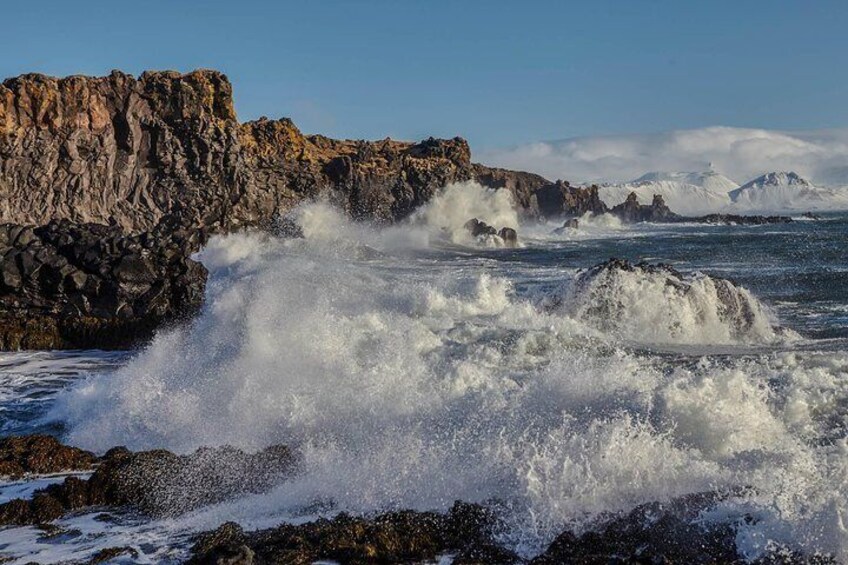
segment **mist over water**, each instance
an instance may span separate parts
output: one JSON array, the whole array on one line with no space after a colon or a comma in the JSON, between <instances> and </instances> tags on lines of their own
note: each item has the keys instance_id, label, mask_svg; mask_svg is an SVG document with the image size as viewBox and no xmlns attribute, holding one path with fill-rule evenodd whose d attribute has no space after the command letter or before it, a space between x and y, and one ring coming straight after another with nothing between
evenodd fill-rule
<instances>
[{"instance_id":1,"label":"mist over water","mask_svg":"<svg viewBox=\"0 0 848 565\"><path fill-rule=\"evenodd\" d=\"M218 518L236 515L248 526L295 518L310 508L361 513L401 508L446 509L457 499L494 504L507 522L503 540L531 556L565 528L586 529L608 514L690 493L746 487L746 494L729 497L704 518L736 525L740 546L752 557L776 542L807 550L848 554L848 536L842 523L848 497L847 419L848 355L839 335L816 341L816 329L778 330L786 312L796 322L846 296L818 296L807 310L779 304L810 290L771 284L767 306L747 286L762 288L762 270L743 258L735 266L702 253L684 264L692 249L728 236L730 228L626 227L605 218L587 218L577 232L552 235L553 226L519 226L522 248L501 250L496 240L474 241L461 226L472 216L496 226L518 226L518 219L506 195L465 184L454 186L404 224L382 229L351 223L326 204L306 204L293 214L307 237L290 241L253 233L214 238L199 256L211 272L204 311L189 327L159 335L151 345L116 370L95 374L60 395L46 419L64 423L68 442L98 451L122 444L134 449L164 447L184 453L202 445L231 444L251 450L280 442L295 447L303 461L298 474L258 502L232 502L207 511ZM633 271L587 280L583 269L617 254L630 258L672 261L681 269L688 292L659 273ZM733 269L732 293L745 307L751 322L742 325L719 305L716 274ZM744 232L744 240L766 236L765 228ZM840 328L838 312L819 325Z\"/></svg>"}]
</instances>

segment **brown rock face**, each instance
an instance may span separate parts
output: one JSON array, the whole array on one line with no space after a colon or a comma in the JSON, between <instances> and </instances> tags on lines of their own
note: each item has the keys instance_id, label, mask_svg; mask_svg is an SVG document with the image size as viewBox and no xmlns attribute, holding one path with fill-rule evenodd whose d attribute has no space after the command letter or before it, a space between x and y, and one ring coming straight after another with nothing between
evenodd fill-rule
<instances>
[{"instance_id":1,"label":"brown rock face","mask_svg":"<svg viewBox=\"0 0 848 565\"><path fill-rule=\"evenodd\" d=\"M412 143L387 140L373 142L336 140L316 135L304 136L290 120L260 120L243 124L237 122L232 101L232 86L223 74L202 69L185 75L174 72L146 72L138 78L116 71L101 78L74 76L60 79L33 74L6 80L0 87L0 222L41 225L54 218L105 224L111 221L128 231L139 232L153 228L166 215L177 215L184 225L202 226L212 231L227 231L246 225L262 225L304 199L324 194L356 218L389 221L402 218L447 183L478 178L486 184L512 189L520 205L529 206L531 192L547 182L539 176L472 165L468 144L460 138Z\"/></svg>"},{"instance_id":2,"label":"brown rock face","mask_svg":"<svg viewBox=\"0 0 848 565\"><path fill-rule=\"evenodd\" d=\"M357 219L391 221L404 217L416 207L428 201L438 189L449 183L474 178L467 141L460 138L449 140L428 139L419 143L398 142L388 139L376 142L335 140L318 135L304 136L289 119L275 120L261 119L241 125L241 143L246 166L250 173L248 182L230 217L232 224L259 224L304 200L322 195Z\"/></svg>"},{"instance_id":3,"label":"brown rock face","mask_svg":"<svg viewBox=\"0 0 848 565\"><path fill-rule=\"evenodd\" d=\"M0 476L19 477L26 474L44 474L91 469L97 461L95 454L76 448L63 445L52 436L42 435L30 435L32 436L10 437L0 439Z\"/></svg>"},{"instance_id":4,"label":"brown rock face","mask_svg":"<svg viewBox=\"0 0 848 565\"><path fill-rule=\"evenodd\" d=\"M178 212L198 221L214 223L225 213L239 172L238 127L233 109L231 85L223 74L211 71L197 71L184 75L172 72L145 73L138 79L119 72L100 78L76 76L60 79L37 75L25 75L5 81L0 88L0 221L21 224L43 224L55 217L81 222L109 223L111 217L125 229L139 231L152 228L166 214Z\"/></svg>"}]
</instances>

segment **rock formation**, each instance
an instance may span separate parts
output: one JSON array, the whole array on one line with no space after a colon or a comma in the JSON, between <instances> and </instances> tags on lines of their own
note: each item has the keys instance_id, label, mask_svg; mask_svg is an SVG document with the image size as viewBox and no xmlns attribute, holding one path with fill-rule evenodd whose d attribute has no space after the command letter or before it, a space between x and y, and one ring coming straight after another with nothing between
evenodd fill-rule
<instances>
[{"instance_id":1,"label":"rock formation","mask_svg":"<svg viewBox=\"0 0 848 565\"><path fill-rule=\"evenodd\" d=\"M612 208L610 212L626 222L632 223L639 222L670 222L677 221L680 217L669 209L661 195L654 195L651 205L643 205L638 202L637 194L631 192L624 202Z\"/></svg>"},{"instance_id":2,"label":"rock formation","mask_svg":"<svg viewBox=\"0 0 848 565\"><path fill-rule=\"evenodd\" d=\"M568 181L556 181L558 182L545 184L537 189L530 199L530 208L536 207L540 215L547 217L568 216L581 216L586 213L601 214L608 211L606 204L600 199L597 185L586 187L572 187Z\"/></svg>"},{"instance_id":3,"label":"rock formation","mask_svg":"<svg viewBox=\"0 0 848 565\"><path fill-rule=\"evenodd\" d=\"M386 140L374 142L335 140L318 135L303 135L288 118L238 123L233 106L232 87L224 74L203 70L190 73L146 72L138 78L116 71L105 77L74 76L60 79L32 74L6 80L0 87L0 222L40 225L57 218L76 222L115 223L128 232L152 230L165 216L178 216L184 225L202 226L213 232L266 223L304 199L324 194L355 217L388 222L404 216L448 183L476 178L489 185L511 189L519 203L529 208L533 191L549 182L538 176L471 164L469 145L461 138L414 143Z\"/></svg>"},{"instance_id":4,"label":"rock formation","mask_svg":"<svg viewBox=\"0 0 848 565\"><path fill-rule=\"evenodd\" d=\"M54 221L40 227L0 224L0 349L42 349L96 347L124 347L150 337L157 326L191 316L200 308L203 298L207 273L204 267L188 257L200 243L202 232L185 230L164 220L154 229L141 235L125 235L118 227L93 224L73 224L66 220Z\"/></svg>"}]
</instances>

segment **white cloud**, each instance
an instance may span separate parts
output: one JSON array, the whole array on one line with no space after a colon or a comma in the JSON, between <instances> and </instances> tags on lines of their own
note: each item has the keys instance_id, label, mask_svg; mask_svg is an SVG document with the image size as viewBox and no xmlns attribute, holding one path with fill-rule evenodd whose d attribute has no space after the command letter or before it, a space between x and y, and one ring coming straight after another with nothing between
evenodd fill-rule
<instances>
[{"instance_id":1,"label":"white cloud","mask_svg":"<svg viewBox=\"0 0 848 565\"><path fill-rule=\"evenodd\" d=\"M711 162L715 170L741 183L770 171L794 171L815 182L826 185L848 185L848 129L795 132L725 127L709 127L698 129L670 131L652 134L586 137L547 142L539 142L511 148L484 152L476 157L485 164L535 172L552 179L566 179L574 182L623 181L631 180L649 171L705 171Z\"/></svg>"}]
</instances>

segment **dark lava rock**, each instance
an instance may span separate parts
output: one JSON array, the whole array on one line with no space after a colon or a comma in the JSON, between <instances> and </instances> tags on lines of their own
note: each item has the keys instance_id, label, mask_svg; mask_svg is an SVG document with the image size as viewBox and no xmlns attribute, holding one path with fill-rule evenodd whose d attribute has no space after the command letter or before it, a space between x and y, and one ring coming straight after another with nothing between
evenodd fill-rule
<instances>
[{"instance_id":1,"label":"dark lava rock","mask_svg":"<svg viewBox=\"0 0 848 565\"><path fill-rule=\"evenodd\" d=\"M8 224L0 225L0 271L3 283L0 287L0 349L124 348L150 338L158 326L187 319L198 311L202 303L207 273L204 267L189 257L207 237L203 230L183 228L174 218L167 218L153 231L133 236L127 235L115 226L54 221L37 228Z\"/></svg>"},{"instance_id":2,"label":"dark lava rock","mask_svg":"<svg viewBox=\"0 0 848 565\"><path fill-rule=\"evenodd\" d=\"M515 247L518 242L518 236L516 230L508 227L504 227L499 230L476 218L472 218L464 224L464 228L474 237L499 236L507 247Z\"/></svg>"},{"instance_id":3,"label":"dark lava rock","mask_svg":"<svg viewBox=\"0 0 848 565\"><path fill-rule=\"evenodd\" d=\"M245 533L236 525L229 522L213 532L199 536L193 550L193 556L190 563L221 563L228 559L250 556L251 561L236 561L246 563L273 563L310 564L318 560L331 560L346 564L413 563L434 559L444 553L457 553L458 563L469 565L473 563L495 563L512 564L521 562L517 555L497 545L492 538L495 517L479 505L456 503L448 513L401 511L382 514L370 519L341 514L330 520L324 519L301 525L285 524L273 529Z\"/></svg>"},{"instance_id":4,"label":"dark lava rock","mask_svg":"<svg viewBox=\"0 0 848 565\"><path fill-rule=\"evenodd\" d=\"M111 561L122 556L128 556L134 559L139 557L138 551L131 547L127 546L121 547L111 547L105 548L97 552L88 562L90 565L94 565Z\"/></svg>"},{"instance_id":5,"label":"dark lava rock","mask_svg":"<svg viewBox=\"0 0 848 565\"><path fill-rule=\"evenodd\" d=\"M93 468L97 461L97 457L92 453L73 447L64 446L52 436L42 435L29 435L31 436L9 437L0 439L0 476L20 477L26 474L44 474L74 471L89 470Z\"/></svg>"},{"instance_id":6,"label":"dark lava rock","mask_svg":"<svg viewBox=\"0 0 848 565\"><path fill-rule=\"evenodd\" d=\"M540 215L546 217L553 217L565 215L570 216L581 216L586 213L601 214L608 211L606 204L599 198L599 188L595 185L587 187L572 187L569 182L560 180L543 186L536 190L533 196L534 204L538 209Z\"/></svg>"},{"instance_id":7,"label":"dark lava rock","mask_svg":"<svg viewBox=\"0 0 848 565\"><path fill-rule=\"evenodd\" d=\"M630 223L643 222L663 222L678 221L679 216L671 211L665 203L663 197L655 194L650 205L643 205L639 204L636 194L631 192L623 203L613 207L609 212L618 217L623 221Z\"/></svg>"},{"instance_id":8,"label":"dark lava rock","mask_svg":"<svg viewBox=\"0 0 848 565\"><path fill-rule=\"evenodd\" d=\"M701 217L684 219L687 221L696 221L700 223L711 224L736 225L760 225L790 223L793 221L791 217L783 216L763 216L759 215L751 216L745 216L729 214L711 214Z\"/></svg>"},{"instance_id":9,"label":"dark lava rock","mask_svg":"<svg viewBox=\"0 0 848 565\"><path fill-rule=\"evenodd\" d=\"M263 492L278 484L295 470L295 458L289 449L283 446L272 446L252 454L230 447L202 448L189 455L180 456L164 450L156 450L133 453L124 448L113 448L105 454L90 478L68 477L61 483L53 484L35 492L31 500L16 499L0 505L0 525L45 523L55 519L70 511L92 506L133 507L145 513L156 516L176 515L198 507L223 501L242 494Z\"/></svg>"}]
</instances>

